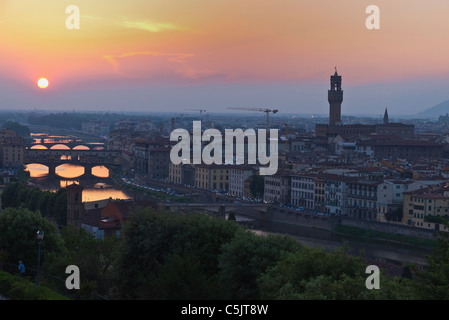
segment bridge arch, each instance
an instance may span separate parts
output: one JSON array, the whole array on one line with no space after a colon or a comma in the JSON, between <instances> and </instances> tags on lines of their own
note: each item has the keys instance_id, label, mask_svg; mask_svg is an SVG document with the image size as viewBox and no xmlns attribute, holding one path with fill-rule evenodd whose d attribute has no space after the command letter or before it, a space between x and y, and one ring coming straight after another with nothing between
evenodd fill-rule
<instances>
[{"instance_id":1,"label":"bridge arch","mask_svg":"<svg viewBox=\"0 0 449 320\"><path fill-rule=\"evenodd\" d=\"M110 170L105 166L101 165L96 165L98 166L93 166L91 169L91 174L96 177L101 178L108 178L110 174Z\"/></svg>"},{"instance_id":2,"label":"bridge arch","mask_svg":"<svg viewBox=\"0 0 449 320\"><path fill-rule=\"evenodd\" d=\"M67 164L61 164L56 166L55 167L55 174L60 177L67 179L73 179L78 178L85 174L85 169L83 166ZM67 168L70 168L70 172L69 174L66 172Z\"/></svg>"},{"instance_id":3,"label":"bridge arch","mask_svg":"<svg viewBox=\"0 0 449 320\"><path fill-rule=\"evenodd\" d=\"M50 147L50 150L70 150L70 147L66 146L68 145L62 144L55 144L57 145L52 145L54 146Z\"/></svg>"},{"instance_id":4,"label":"bridge arch","mask_svg":"<svg viewBox=\"0 0 449 320\"><path fill-rule=\"evenodd\" d=\"M30 163L26 165L25 171L27 171L30 173L30 177L32 178L36 178L43 177L49 174L49 166L43 164L37 163Z\"/></svg>"},{"instance_id":5,"label":"bridge arch","mask_svg":"<svg viewBox=\"0 0 449 320\"><path fill-rule=\"evenodd\" d=\"M61 155L60 160L65 160L69 161L72 160L72 156L70 155Z\"/></svg>"},{"instance_id":6,"label":"bridge arch","mask_svg":"<svg viewBox=\"0 0 449 320\"><path fill-rule=\"evenodd\" d=\"M74 147L73 146L72 150L89 150L91 149L87 146L83 145L78 145Z\"/></svg>"},{"instance_id":7,"label":"bridge arch","mask_svg":"<svg viewBox=\"0 0 449 320\"><path fill-rule=\"evenodd\" d=\"M38 144L31 146L30 149L37 149L45 150L49 149L45 146L41 144Z\"/></svg>"}]
</instances>

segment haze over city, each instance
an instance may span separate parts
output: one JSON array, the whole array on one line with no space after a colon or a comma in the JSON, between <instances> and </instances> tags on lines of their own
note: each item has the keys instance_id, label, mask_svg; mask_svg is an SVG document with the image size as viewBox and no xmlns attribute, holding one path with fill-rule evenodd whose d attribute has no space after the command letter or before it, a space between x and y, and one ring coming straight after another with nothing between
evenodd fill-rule
<instances>
[{"instance_id":1,"label":"haze over city","mask_svg":"<svg viewBox=\"0 0 449 320\"><path fill-rule=\"evenodd\" d=\"M365 25L367 1L344 3L326 0L320 1L214 1L194 0L150 1L134 0L123 2L77 0L72 3L80 8L80 30L69 30L65 27L67 2L52 0L33 2L22 0L5 0L0 3L0 31L3 46L0 55L0 79L1 109L91 110L106 111L180 111L192 107L205 109L209 112L221 112L231 106L260 107L276 107L283 113L328 113L328 104L325 93L328 88L328 80L336 65L344 80L342 86L345 91L343 114L368 114L381 115L387 106L391 115L412 115L448 99L449 67L446 62L449 50L445 35L449 29L447 1L374 1L380 9L380 30L368 30ZM49 79L49 87L42 90L36 84L40 76Z\"/></svg>"}]
</instances>

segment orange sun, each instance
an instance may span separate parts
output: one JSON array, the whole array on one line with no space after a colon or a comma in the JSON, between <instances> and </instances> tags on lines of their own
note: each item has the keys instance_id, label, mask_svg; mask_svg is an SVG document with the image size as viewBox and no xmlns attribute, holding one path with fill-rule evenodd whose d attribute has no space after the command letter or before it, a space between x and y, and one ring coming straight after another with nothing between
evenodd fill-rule
<instances>
[{"instance_id":1,"label":"orange sun","mask_svg":"<svg viewBox=\"0 0 449 320\"><path fill-rule=\"evenodd\" d=\"M45 78L40 78L37 83L38 87L42 89L44 89L48 87L49 83L49 81Z\"/></svg>"}]
</instances>

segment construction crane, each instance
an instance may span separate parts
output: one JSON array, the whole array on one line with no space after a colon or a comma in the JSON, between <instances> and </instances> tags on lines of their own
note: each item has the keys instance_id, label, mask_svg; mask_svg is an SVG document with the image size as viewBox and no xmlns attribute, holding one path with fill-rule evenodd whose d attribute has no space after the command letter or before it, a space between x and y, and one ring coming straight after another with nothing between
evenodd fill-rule
<instances>
[{"instance_id":1,"label":"construction crane","mask_svg":"<svg viewBox=\"0 0 449 320\"><path fill-rule=\"evenodd\" d=\"M266 114L266 129L268 132L269 128L269 115L271 111L274 114L278 112L278 110L277 109L273 110L262 108L252 108L234 107L228 107L228 109L241 110L250 111L265 112Z\"/></svg>"}]
</instances>

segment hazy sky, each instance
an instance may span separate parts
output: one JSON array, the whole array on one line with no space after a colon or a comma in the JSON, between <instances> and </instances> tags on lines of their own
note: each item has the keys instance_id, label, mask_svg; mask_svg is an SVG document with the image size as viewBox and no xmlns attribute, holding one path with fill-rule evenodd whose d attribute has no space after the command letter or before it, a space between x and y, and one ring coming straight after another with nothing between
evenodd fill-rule
<instances>
[{"instance_id":1,"label":"hazy sky","mask_svg":"<svg viewBox=\"0 0 449 320\"><path fill-rule=\"evenodd\" d=\"M328 113L327 92L335 64L343 78L344 100L341 113L359 113L382 114L386 106L391 114L412 114L449 99L449 0L376 0L372 1L286 0L85 0L0 0L0 109L33 109L170 111L179 112L187 108L201 108L211 112L226 111L226 107L275 107L286 113ZM367 6L373 4L380 8L380 30L368 30L365 25ZM81 14L79 30L67 30L67 5L77 5ZM51 85L43 91L35 83L41 77L47 77Z\"/></svg>"}]
</instances>

